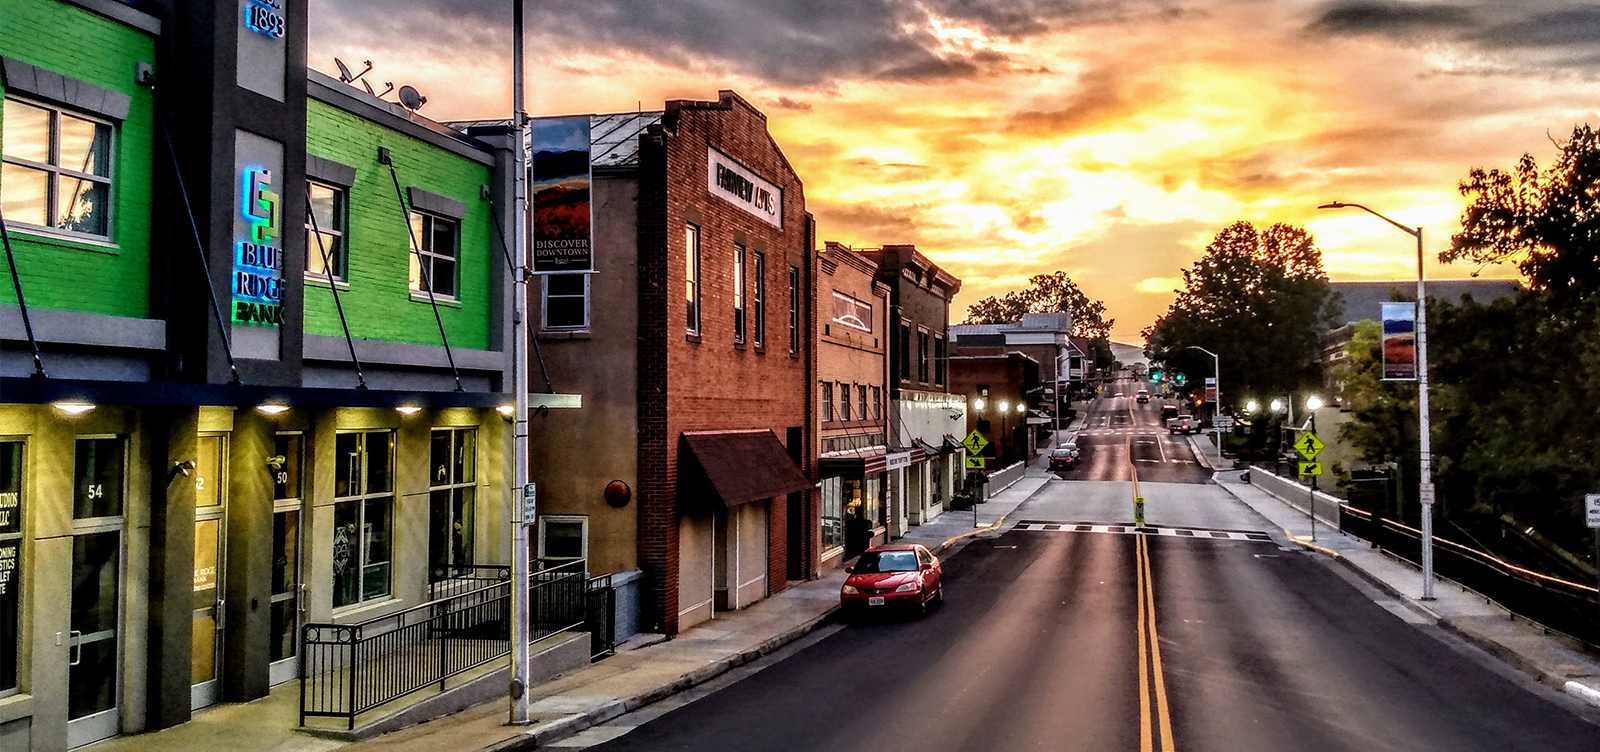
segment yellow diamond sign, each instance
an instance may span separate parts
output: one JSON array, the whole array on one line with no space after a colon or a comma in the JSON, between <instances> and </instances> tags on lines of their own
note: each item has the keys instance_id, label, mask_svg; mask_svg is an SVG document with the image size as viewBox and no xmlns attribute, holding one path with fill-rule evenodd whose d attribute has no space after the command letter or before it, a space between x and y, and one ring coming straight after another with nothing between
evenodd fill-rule
<instances>
[{"instance_id":1,"label":"yellow diamond sign","mask_svg":"<svg viewBox=\"0 0 1600 752\"><path fill-rule=\"evenodd\" d=\"M974 429L965 439L962 444L970 455L978 455L991 443L986 438Z\"/></svg>"},{"instance_id":2,"label":"yellow diamond sign","mask_svg":"<svg viewBox=\"0 0 1600 752\"><path fill-rule=\"evenodd\" d=\"M1306 461L1314 460L1319 453L1325 448L1325 444L1313 433L1307 432L1295 441L1293 446L1297 453L1301 455Z\"/></svg>"}]
</instances>

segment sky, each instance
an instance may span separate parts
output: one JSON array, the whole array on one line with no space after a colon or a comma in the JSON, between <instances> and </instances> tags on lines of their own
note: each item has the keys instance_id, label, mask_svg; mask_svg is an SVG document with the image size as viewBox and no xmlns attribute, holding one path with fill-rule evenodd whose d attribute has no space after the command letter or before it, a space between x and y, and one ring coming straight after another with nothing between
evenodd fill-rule
<instances>
[{"instance_id":1,"label":"sky","mask_svg":"<svg viewBox=\"0 0 1600 752\"><path fill-rule=\"evenodd\" d=\"M1564 0L1423 2L1352 0L535 0L528 2L528 109L534 116L659 109L666 99L715 100L719 89L733 89L767 113L770 130L803 181L820 239L860 247L909 242L964 281L951 318L964 319L967 304L1025 286L1029 276L1063 269L1116 320L1112 338L1132 343L1168 307L1188 268L1217 231L1236 220L1304 225L1314 234L1334 280L1415 279L1413 238L1362 212L1316 210L1331 199L1364 203L1408 225L1424 226L1430 278L1465 278L1477 268L1436 263L1466 204L1456 187L1472 167L1510 167L1525 152L1547 164L1575 125L1600 122L1600 7ZM332 72L335 55L353 66L371 59L373 81L415 85L429 98L424 114L439 120L506 117L511 103L511 0L311 0L311 67ZM1511 267L1488 267L1481 278L1516 277Z\"/></svg>"}]
</instances>

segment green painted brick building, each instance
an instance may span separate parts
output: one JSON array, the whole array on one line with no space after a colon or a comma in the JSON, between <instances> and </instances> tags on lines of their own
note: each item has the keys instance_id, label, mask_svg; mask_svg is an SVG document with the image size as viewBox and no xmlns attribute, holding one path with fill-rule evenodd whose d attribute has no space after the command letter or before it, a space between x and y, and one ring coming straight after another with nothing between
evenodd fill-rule
<instances>
[{"instance_id":1,"label":"green painted brick building","mask_svg":"<svg viewBox=\"0 0 1600 752\"><path fill-rule=\"evenodd\" d=\"M200 707L257 699L301 676L306 628L376 623L426 602L474 565L504 565L510 430L499 409L510 401L510 286L499 231L509 226L514 137L491 128L465 133L307 68L306 0L228 0L212 4L159 0L0 0L0 211L14 262L0 266L0 733L0 749L48 752L185 723Z\"/></svg>"}]
</instances>

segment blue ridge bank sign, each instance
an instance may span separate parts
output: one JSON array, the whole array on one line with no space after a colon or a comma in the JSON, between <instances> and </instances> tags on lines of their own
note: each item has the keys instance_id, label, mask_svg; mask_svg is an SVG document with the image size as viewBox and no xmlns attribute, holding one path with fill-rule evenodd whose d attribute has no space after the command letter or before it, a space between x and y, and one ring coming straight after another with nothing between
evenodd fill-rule
<instances>
[{"instance_id":1,"label":"blue ridge bank sign","mask_svg":"<svg viewBox=\"0 0 1600 752\"><path fill-rule=\"evenodd\" d=\"M284 282L282 277L281 212L281 197L273 190L271 171L254 167L243 170L243 212L247 229L243 237L236 242L232 278L233 304L233 321L238 323L277 326L283 323L282 305Z\"/></svg>"}]
</instances>

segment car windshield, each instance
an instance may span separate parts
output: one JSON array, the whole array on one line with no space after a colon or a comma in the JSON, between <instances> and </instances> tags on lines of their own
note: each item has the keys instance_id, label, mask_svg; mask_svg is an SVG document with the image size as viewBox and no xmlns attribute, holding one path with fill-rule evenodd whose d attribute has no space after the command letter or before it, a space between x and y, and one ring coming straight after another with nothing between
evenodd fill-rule
<instances>
[{"instance_id":1,"label":"car windshield","mask_svg":"<svg viewBox=\"0 0 1600 752\"><path fill-rule=\"evenodd\" d=\"M1058 449L1053 452L1053 456L1060 457L1068 457L1073 454L1072 450L1064 448Z\"/></svg>"},{"instance_id":2,"label":"car windshield","mask_svg":"<svg viewBox=\"0 0 1600 752\"><path fill-rule=\"evenodd\" d=\"M893 550L891 551L869 551L862 554L854 568L854 573L865 574L914 571L918 569L917 557L914 551L904 550Z\"/></svg>"}]
</instances>

